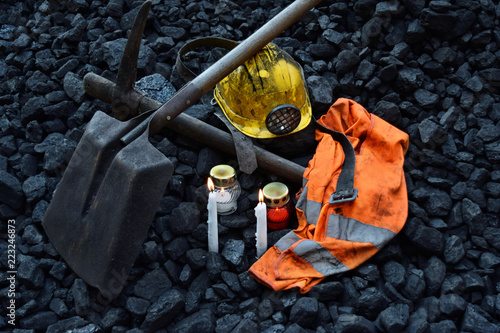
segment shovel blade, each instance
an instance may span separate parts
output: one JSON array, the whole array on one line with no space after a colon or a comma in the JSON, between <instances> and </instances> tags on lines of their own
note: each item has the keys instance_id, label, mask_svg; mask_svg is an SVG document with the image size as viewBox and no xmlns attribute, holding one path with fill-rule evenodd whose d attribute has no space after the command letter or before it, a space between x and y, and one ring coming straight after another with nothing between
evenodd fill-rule
<instances>
[{"instance_id":1,"label":"shovel blade","mask_svg":"<svg viewBox=\"0 0 500 333\"><path fill-rule=\"evenodd\" d=\"M140 250L174 169L173 164L148 141L147 131L125 146L120 139L146 117L139 117L127 122L121 122L98 111L89 123L55 192L42 224L52 244L74 272L90 285L99 289L102 295L109 299L113 299L120 293L124 286L131 268Z\"/></svg>"}]
</instances>

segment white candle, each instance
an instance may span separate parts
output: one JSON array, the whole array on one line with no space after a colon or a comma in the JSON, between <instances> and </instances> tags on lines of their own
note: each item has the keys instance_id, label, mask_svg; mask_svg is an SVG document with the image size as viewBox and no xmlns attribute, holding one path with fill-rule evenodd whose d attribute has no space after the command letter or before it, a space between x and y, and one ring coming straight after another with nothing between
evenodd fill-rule
<instances>
[{"instance_id":1,"label":"white candle","mask_svg":"<svg viewBox=\"0 0 500 333\"><path fill-rule=\"evenodd\" d=\"M219 248L218 243L217 206L217 195L214 191L214 185L211 179L208 178L207 186L209 190L208 205L207 204L208 214L208 250L212 252L218 252Z\"/></svg>"},{"instance_id":2,"label":"white candle","mask_svg":"<svg viewBox=\"0 0 500 333\"><path fill-rule=\"evenodd\" d=\"M264 203L264 198L262 190L259 190L259 202L255 209L255 215L257 219L256 234L256 243L257 257L261 257L265 252L267 248L267 209Z\"/></svg>"}]
</instances>

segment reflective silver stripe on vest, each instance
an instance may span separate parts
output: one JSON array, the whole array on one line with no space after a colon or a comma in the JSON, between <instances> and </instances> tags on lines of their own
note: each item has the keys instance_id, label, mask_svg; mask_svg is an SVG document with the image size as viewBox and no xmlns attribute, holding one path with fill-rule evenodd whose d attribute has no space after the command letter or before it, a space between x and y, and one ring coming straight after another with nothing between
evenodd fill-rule
<instances>
[{"instance_id":1,"label":"reflective silver stripe on vest","mask_svg":"<svg viewBox=\"0 0 500 333\"><path fill-rule=\"evenodd\" d=\"M323 205L321 202L317 202L313 201L307 199L307 194L308 190L307 186L304 186L301 194L297 202L297 208L301 209L305 213L307 222L310 224L316 225Z\"/></svg>"},{"instance_id":2,"label":"reflective silver stripe on vest","mask_svg":"<svg viewBox=\"0 0 500 333\"><path fill-rule=\"evenodd\" d=\"M371 225L366 224L352 218L338 215L330 214L328 224L327 237L348 241L357 242L370 243L380 250L382 247L396 235L393 231Z\"/></svg>"},{"instance_id":3,"label":"reflective silver stripe on vest","mask_svg":"<svg viewBox=\"0 0 500 333\"><path fill-rule=\"evenodd\" d=\"M281 238L275 245L282 252L290 248L291 246L300 241L293 250L294 253L307 262L317 271L323 275L326 276L342 272L349 271L348 267L343 264L328 251L317 242L312 240L302 240L292 231Z\"/></svg>"},{"instance_id":4,"label":"reflective silver stripe on vest","mask_svg":"<svg viewBox=\"0 0 500 333\"><path fill-rule=\"evenodd\" d=\"M284 235L280 240L275 243L275 245L279 250L283 252L289 248L295 243L301 239L301 238L296 235L293 231L290 231L290 232Z\"/></svg>"},{"instance_id":5,"label":"reflective silver stripe on vest","mask_svg":"<svg viewBox=\"0 0 500 333\"><path fill-rule=\"evenodd\" d=\"M328 250L321 246L318 242L311 240L303 240L295 247L293 251L301 258L309 263L313 268L324 276L327 276L344 272L350 269L332 255Z\"/></svg>"}]
</instances>

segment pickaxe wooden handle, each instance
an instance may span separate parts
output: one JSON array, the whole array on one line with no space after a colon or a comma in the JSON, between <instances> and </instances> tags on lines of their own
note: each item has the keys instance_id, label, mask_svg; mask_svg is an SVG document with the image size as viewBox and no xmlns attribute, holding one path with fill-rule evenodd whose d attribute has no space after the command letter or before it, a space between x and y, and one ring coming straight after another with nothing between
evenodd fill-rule
<instances>
[{"instance_id":1,"label":"pickaxe wooden handle","mask_svg":"<svg viewBox=\"0 0 500 333\"><path fill-rule=\"evenodd\" d=\"M197 141L229 154L236 155L233 139L230 134L184 113L181 113L174 119L166 124L166 128L170 129L178 133L189 137ZM305 168L284 158L259 147L254 147L259 167L280 176L300 184L302 183L302 178ZM112 93L115 89L115 83L91 72L84 76L84 90L91 96L110 104L113 102ZM139 102L141 110L149 110L161 107L161 103L147 97L142 97Z\"/></svg>"}]
</instances>

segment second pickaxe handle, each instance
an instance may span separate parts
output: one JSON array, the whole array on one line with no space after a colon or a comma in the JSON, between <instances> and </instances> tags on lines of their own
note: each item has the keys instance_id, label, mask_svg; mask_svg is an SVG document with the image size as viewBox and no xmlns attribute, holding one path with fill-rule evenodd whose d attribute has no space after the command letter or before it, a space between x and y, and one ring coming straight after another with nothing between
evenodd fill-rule
<instances>
[{"instance_id":1,"label":"second pickaxe handle","mask_svg":"<svg viewBox=\"0 0 500 333\"><path fill-rule=\"evenodd\" d=\"M236 154L234 143L231 135L228 133L184 113L183 113L171 121L167 122L167 128L181 134L226 153L234 155ZM255 151L259 167L263 169L300 184L302 183L302 178L305 168L278 155L272 153L260 147L254 146ZM86 92L91 96L108 103L112 103L111 93L115 88L115 83L94 73L88 73L84 78L84 87ZM153 110L158 108L163 104L147 97L140 99L140 108L144 110Z\"/></svg>"}]
</instances>

